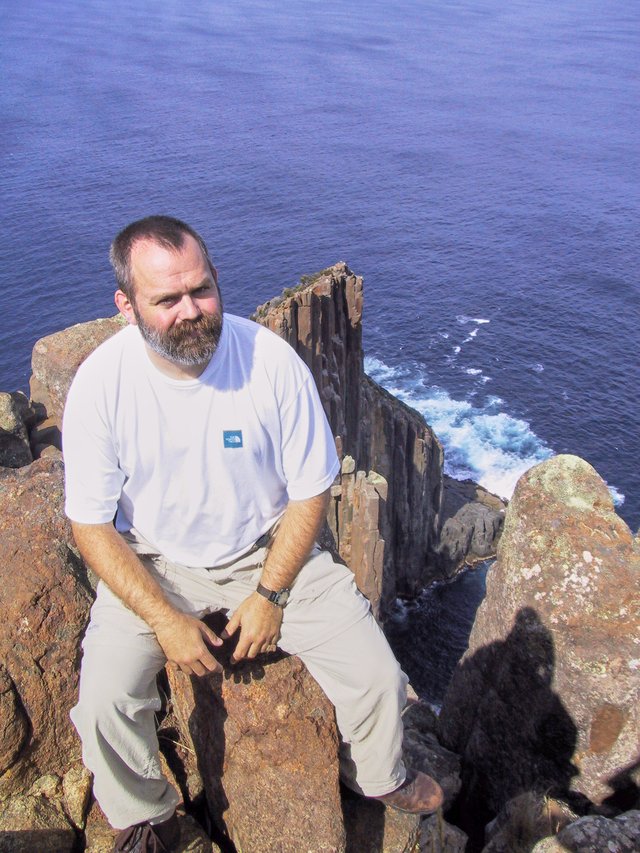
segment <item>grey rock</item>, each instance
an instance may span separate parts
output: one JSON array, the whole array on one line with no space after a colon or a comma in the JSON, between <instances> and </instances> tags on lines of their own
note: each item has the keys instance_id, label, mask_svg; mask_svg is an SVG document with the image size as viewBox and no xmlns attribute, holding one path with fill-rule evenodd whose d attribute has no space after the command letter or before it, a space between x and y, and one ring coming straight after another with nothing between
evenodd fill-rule
<instances>
[{"instance_id":1,"label":"grey rock","mask_svg":"<svg viewBox=\"0 0 640 853\"><path fill-rule=\"evenodd\" d=\"M24 419L27 410L24 405L25 397L17 392L12 394L0 391L0 466L11 468L18 468L30 464L33 460L26 425Z\"/></svg>"},{"instance_id":2,"label":"grey rock","mask_svg":"<svg viewBox=\"0 0 640 853\"><path fill-rule=\"evenodd\" d=\"M557 836L557 841L572 853L637 853L640 849L640 810L634 810L623 814L613 819L609 819L602 816L589 816L579 819L562 830Z\"/></svg>"}]
</instances>

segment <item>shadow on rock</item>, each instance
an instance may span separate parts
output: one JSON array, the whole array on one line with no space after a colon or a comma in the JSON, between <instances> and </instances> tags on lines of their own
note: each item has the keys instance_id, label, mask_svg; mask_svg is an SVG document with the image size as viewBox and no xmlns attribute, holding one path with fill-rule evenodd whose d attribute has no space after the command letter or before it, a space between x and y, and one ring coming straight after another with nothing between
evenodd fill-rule
<instances>
[{"instance_id":1,"label":"shadow on rock","mask_svg":"<svg viewBox=\"0 0 640 853\"><path fill-rule=\"evenodd\" d=\"M454 822L463 827L475 845L481 843L484 826L510 798L527 791L547 792L559 796L568 791L572 780L580 772L571 760L577 740L577 728L562 702L552 688L555 660L553 637L532 608L526 607L518 611L512 630L503 641L497 641L481 648L462 662L455 674L446 697L441 718L442 742L462 755L462 791L453 808Z\"/></svg>"}]
</instances>

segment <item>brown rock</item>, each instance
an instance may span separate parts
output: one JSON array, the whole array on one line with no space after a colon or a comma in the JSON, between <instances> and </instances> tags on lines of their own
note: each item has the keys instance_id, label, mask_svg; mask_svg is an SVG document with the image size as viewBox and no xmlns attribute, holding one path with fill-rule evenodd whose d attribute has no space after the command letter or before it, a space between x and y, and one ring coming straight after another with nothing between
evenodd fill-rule
<instances>
[{"instance_id":1,"label":"brown rock","mask_svg":"<svg viewBox=\"0 0 640 853\"><path fill-rule=\"evenodd\" d=\"M3 738L2 749L10 764L0 779L0 799L10 793L24 792L36 777L46 772L61 775L80 755L80 745L68 716L76 697L79 648L91 601L82 566L73 548L70 527L63 514L62 463L43 459L21 469L0 471L0 611L3 615L0 631L0 656L13 686L13 697L7 700L13 707L14 724Z\"/></svg>"},{"instance_id":2,"label":"brown rock","mask_svg":"<svg viewBox=\"0 0 640 853\"><path fill-rule=\"evenodd\" d=\"M577 790L595 803L624 806L625 798L637 790L639 769L636 758L640 748L639 655L640 617L638 577L640 550L626 525L615 513L607 487L590 465L576 457L562 455L538 465L521 478L508 509L497 562L488 577L486 597L477 614L468 651L455 673L446 696L440 720L444 744L462 754L466 801L495 814L508 799L527 790Z\"/></svg>"},{"instance_id":3,"label":"brown rock","mask_svg":"<svg viewBox=\"0 0 640 853\"><path fill-rule=\"evenodd\" d=\"M356 561L363 553L372 563L371 573L360 570L359 584L379 595L381 615L399 593L408 594L424 587L434 575L429 563L436 546L442 486L443 449L422 416L389 394L364 374L362 342L362 279L354 275L344 263L339 263L313 276L305 277L301 286L259 307L253 318L286 339L309 366L315 380L340 453L354 460L353 474L373 471L386 482L383 494L379 492L379 533L376 541L371 537L365 508L364 516L352 518L350 508L333 507L343 527L338 531L340 542L366 542L361 552L346 561L356 571ZM375 501L372 494L365 502L373 508ZM350 487L347 482L344 494L348 496Z\"/></svg>"},{"instance_id":4,"label":"brown rock","mask_svg":"<svg viewBox=\"0 0 640 853\"><path fill-rule=\"evenodd\" d=\"M0 392L0 466L11 468L17 468L29 464L33 459L30 448L27 430L24 420L25 409L20 401L24 397L17 392L12 394L4 392Z\"/></svg>"},{"instance_id":5,"label":"brown rock","mask_svg":"<svg viewBox=\"0 0 640 853\"><path fill-rule=\"evenodd\" d=\"M15 686L4 666L0 663L0 777L14 764L28 735L28 720L20 702Z\"/></svg>"},{"instance_id":6,"label":"brown rock","mask_svg":"<svg viewBox=\"0 0 640 853\"><path fill-rule=\"evenodd\" d=\"M278 850L282 853L297 853L301 850L344 851L344 837L338 784L337 735L332 706L298 659L263 656L261 660L230 668L225 658L226 674L192 680L180 673L169 672L175 717L179 720L181 740L196 752L212 817L222 830L226 830L238 848L256 853Z\"/></svg>"},{"instance_id":7,"label":"brown rock","mask_svg":"<svg viewBox=\"0 0 640 853\"><path fill-rule=\"evenodd\" d=\"M34 347L32 357L32 376L30 382L32 402L44 407L49 418L53 418L60 425L67 394L73 378L79 366L94 349L126 325L126 321L118 314L117 316L79 324L38 340Z\"/></svg>"},{"instance_id":8,"label":"brown rock","mask_svg":"<svg viewBox=\"0 0 640 853\"><path fill-rule=\"evenodd\" d=\"M26 795L14 797L0 805L0 853L66 853L72 853L76 844L76 835L58 803L41 796Z\"/></svg>"}]
</instances>

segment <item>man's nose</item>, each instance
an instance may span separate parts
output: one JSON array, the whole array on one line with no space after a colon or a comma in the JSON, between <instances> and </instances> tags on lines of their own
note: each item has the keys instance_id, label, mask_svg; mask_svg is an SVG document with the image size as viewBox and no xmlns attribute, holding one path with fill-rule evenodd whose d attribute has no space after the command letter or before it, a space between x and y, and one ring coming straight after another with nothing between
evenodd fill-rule
<instances>
[{"instance_id":1,"label":"man's nose","mask_svg":"<svg viewBox=\"0 0 640 853\"><path fill-rule=\"evenodd\" d=\"M180 311L179 316L180 320L193 320L198 319L201 315L201 311L196 301L191 295L185 294L182 299L180 305Z\"/></svg>"}]
</instances>

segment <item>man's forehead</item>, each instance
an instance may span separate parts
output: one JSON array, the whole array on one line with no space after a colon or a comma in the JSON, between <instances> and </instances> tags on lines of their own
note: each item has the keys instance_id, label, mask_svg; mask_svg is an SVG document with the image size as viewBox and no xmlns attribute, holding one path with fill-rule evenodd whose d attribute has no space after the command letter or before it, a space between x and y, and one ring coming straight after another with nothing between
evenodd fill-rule
<instances>
[{"instance_id":1,"label":"man's forehead","mask_svg":"<svg viewBox=\"0 0 640 853\"><path fill-rule=\"evenodd\" d=\"M178 248L161 244L151 239L142 239L135 242L131 250L131 267L153 271L165 271L170 267L175 267L178 262L183 262L190 266L201 263L208 267L206 259L199 244L191 235L185 234L182 245Z\"/></svg>"}]
</instances>

